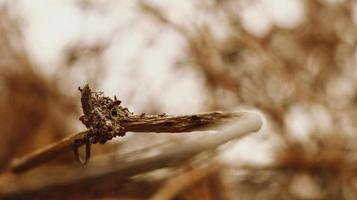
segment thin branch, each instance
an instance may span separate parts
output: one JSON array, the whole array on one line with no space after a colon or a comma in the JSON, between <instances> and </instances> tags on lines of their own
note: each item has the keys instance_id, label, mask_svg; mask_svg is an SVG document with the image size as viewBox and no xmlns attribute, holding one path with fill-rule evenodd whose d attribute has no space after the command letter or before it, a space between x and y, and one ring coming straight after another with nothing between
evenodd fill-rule
<instances>
[{"instance_id":1,"label":"thin branch","mask_svg":"<svg viewBox=\"0 0 357 200\"><path fill-rule=\"evenodd\" d=\"M50 192L57 192L58 195L65 196L66 186L71 187L80 187L82 192L91 188L98 183L108 181L115 179L117 184L121 183L120 180L154 170L177 165L186 161L193 156L205 151L213 149L234 139L238 139L248 134L259 130L262 125L262 121L260 117L253 113L239 113L239 117L233 122L218 128L220 134L211 135L206 137L202 137L187 141L183 144L175 144L169 148L164 150L158 155L153 155L134 160L128 156L109 163L92 163L85 167L81 166L67 166L63 168L50 169L21 174L16 176L6 176L0 177L0 197L19 197L22 195L35 198L34 194L38 195Z\"/></svg>"},{"instance_id":2,"label":"thin branch","mask_svg":"<svg viewBox=\"0 0 357 200\"><path fill-rule=\"evenodd\" d=\"M10 170L17 173L18 172L26 171L27 170L37 166L43 163L51 160L61 155L66 152L71 151L73 150L74 146L74 142L76 139L80 139L84 137L89 131L88 129L87 131L83 131L72 135L65 138L60 141L53 144L49 145L21 158L16 159L11 162L10 166Z\"/></svg>"},{"instance_id":3,"label":"thin branch","mask_svg":"<svg viewBox=\"0 0 357 200\"><path fill-rule=\"evenodd\" d=\"M124 120L121 120L121 125L125 130L125 132L157 132L155 133L166 132L170 133L187 132L201 130L209 130L216 125L231 121L232 119L241 117L247 113L241 112L212 112L210 113L206 113L191 115L174 116L156 115L136 115L128 117ZM57 157L69 151L73 151L75 147L74 144L75 140L84 138L90 131L86 130L75 134L60 141L38 150L30 154L18 159L15 159L10 165L10 170L16 173L22 172L33 168ZM78 144L83 145L84 141Z\"/></svg>"}]
</instances>

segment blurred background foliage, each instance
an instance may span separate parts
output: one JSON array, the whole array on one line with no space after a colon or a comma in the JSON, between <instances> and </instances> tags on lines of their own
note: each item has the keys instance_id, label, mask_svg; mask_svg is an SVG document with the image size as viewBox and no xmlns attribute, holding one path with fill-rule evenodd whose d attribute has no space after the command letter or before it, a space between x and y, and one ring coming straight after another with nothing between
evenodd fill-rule
<instances>
[{"instance_id":1,"label":"blurred background foliage","mask_svg":"<svg viewBox=\"0 0 357 200\"><path fill-rule=\"evenodd\" d=\"M279 1L247 0L163 1L122 1L104 0L100 1L84 0L54 2L40 1L4 1L0 3L0 148L0 169L5 170L12 158L21 156L60 139L69 134L83 129L78 120L80 113L78 87L88 82L94 87L118 98L134 112L179 114L215 110L251 110L262 113L265 118L264 128L255 137L226 145L215 157L225 164L199 181L192 184L175 195L175 199L357 199L357 179L355 146L357 125L357 2L345 0L299 0ZM98 195L84 194L78 190L74 197L67 194L62 198L105 199L145 199L153 195L173 174L161 177L160 184L149 176L139 185L132 184L129 192L116 193L109 187ZM95 147L96 154L120 153L144 146L153 139L159 142L183 139L179 137L129 135L127 139L120 139L107 145ZM202 164L199 160L176 167L174 174L179 174ZM51 164L64 165L73 163L72 155L67 155Z\"/></svg>"}]
</instances>

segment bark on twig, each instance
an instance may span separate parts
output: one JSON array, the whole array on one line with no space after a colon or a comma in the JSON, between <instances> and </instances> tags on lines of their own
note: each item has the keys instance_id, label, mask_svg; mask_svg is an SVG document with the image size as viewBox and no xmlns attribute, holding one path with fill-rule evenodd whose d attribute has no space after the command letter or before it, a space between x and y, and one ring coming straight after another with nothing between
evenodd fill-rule
<instances>
[{"instance_id":1,"label":"bark on twig","mask_svg":"<svg viewBox=\"0 0 357 200\"><path fill-rule=\"evenodd\" d=\"M88 132L88 129L87 131L83 131L72 135L65 138L60 141L53 144L49 145L34 152L21 158L16 159L11 162L10 167L9 167L11 172L12 171L16 173L25 171L46 162L56 158L66 152L71 151L73 150L74 146L74 142L76 139L80 139L84 137Z\"/></svg>"},{"instance_id":2,"label":"bark on twig","mask_svg":"<svg viewBox=\"0 0 357 200\"><path fill-rule=\"evenodd\" d=\"M233 119L239 118L248 113L242 112L213 112L209 113L206 113L191 115L173 116L157 115L134 115L129 117L124 120L121 120L121 125L125 130L127 132L157 132L155 133L166 132L172 133L179 132L187 132L201 130L209 130L216 125L231 121ZM82 139L89 131L82 131L66 138L58 142L41 149L21 158L14 160L10 165L10 170L17 173L25 171L42 164L59 156L69 151L73 151L74 147L74 141L78 139ZM83 142L78 145L82 145L85 143Z\"/></svg>"},{"instance_id":3,"label":"bark on twig","mask_svg":"<svg viewBox=\"0 0 357 200\"><path fill-rule=\"evenodd\" d=\"M238 139L250 133L257 131L261 128L262 124L261 118L257 115L253 113L239 113L239 117L230 124L219 128L219 134L202 137L188 141L183 144L176 144L159 154L139 159L131 160L126 158L120 159L109 164L91 165L85 167L81 166L68 167L64 169L60 169L43 171L35 171L15 176L5 177L0 178L0 198L20 198L24 196L36 198L33 194L47 194L51 191L57 192L58 198L67 194L61 190L66 191L66 186L72 187L76 186L83 189L80 191L85 191L97 184L104 181L114 179L118 181L146 172L158 169L177 165L185 161L195 155L207 150L213 149L225 143L234 139Z\"/></svg>"}]
</instances>

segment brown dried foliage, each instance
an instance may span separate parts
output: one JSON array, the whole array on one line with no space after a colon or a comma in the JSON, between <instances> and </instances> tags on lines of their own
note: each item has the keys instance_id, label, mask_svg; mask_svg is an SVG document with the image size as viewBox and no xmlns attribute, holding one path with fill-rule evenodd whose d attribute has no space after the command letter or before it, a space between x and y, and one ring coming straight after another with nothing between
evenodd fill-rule
<instances>
[{"instance_id":1,"label":"brown dried foliage","mask_svg":"<svg viewBox=\"0 0 357 200\"><path fill-rule=\"evenodd\" d=\"M15 14L17 7L17 3L13 2L7 2L0 8L0 54L2 58L0 62L0 92L1 90L0 107L1 111L0 116L1 137L0 144L0 170L4 170L13 157L23 155L45 145L58 140L70 133L74 131L73 122L78 120L79 108L77 100L78 96L72 96L63 93L63 88L69 85L61 84L66 81L66 68L60 68L55 76L51 78L46 77L38 70L39 68L30 55L25 46L23 31L23 19ZM67 63L75 66L74 58L72 61ZM72 159L72 155L64 160Z\"/></svg>"},{"instance_id":2,"label":"brown dried foliage","mask_svg":"<svg viewBox=\"0 0 357 200\"><path fill-rule=\"evenodd\" d=\"M203 4L206 9L217 13L222 12L231 31L223 40L216 38L211 30L215 28L213 24L206 24L190 27L181 26L171 22L165 16L164 11L160 12L155 8L145 5L145 11L158 19L163 25L175 29L187 39L187 47L189 60L194 62L194 66L203 74L211 95L210 107L216 108L228 108L241 104L258 108L264 112L275 131L282 139L282 146L277 146L276 157L271 166L251 166L247 169L243 168L247 173L243 176L237 176L236 187L232 187L235 196L241 199L309 199L308 195L304 197L299 193L290 191L294 184L293 177L306 173L308 182L319 189L313 198L324 199L356 199L357 189L355 185L355 166L353 142L356 138L357 128L354 124L356 120L357 93L353 91L352 96L345 95L335 96L331 92L331 85L335 86L341 78L346 81L356 90L356 64L355 55L357 40L357 29L353 17L353 1L340 2L332 6L320 1L314 0L304 2L305 18L299 26L290 30L276 27L266 35L260 38L253 36L244 30L236 9L239 5L239 1L219 1ZM333 126L328 133L316 131L306 142L291 137L286 116L291 109L304 104L309 107L320 106L331 115ZM226 99L221 97L225 94L236 97L226 105ZM352 128L347 131L345 127L347 123ZM299 184L299 188L310 187Z\"/></svg>"},{"instance_id":3,"label":"brown dried foliage","mask_svg":"<svg viewBox=\"0 0 357 200\"><path fill-rule=\"evenodd\" d=\"M31 149L62 137L70 130L68 122L68 115L75 107L71 100L60 94L55 85L50 83L34 70L34 66L24 49L14 47L12 43L21 42L22 37L20 33L11 36L14 38L7 38L1 35L2 42L1 51L4 58L0 63L0 88L1 92L0 107L1 111L0 116L1 137L0 160L0 169L3 169L10 159L16 155L23 154ZM2 17L0 30L3 34L7 34L8 28L16 29L13 27L18 27L15 21L8 18L7 10L3 9L0 14ZM58 121L62 121L60 126ZM41 136L37 135L41 133Z\"/></svg>"},{"instance_id":4,"label":"brown dried foliage","mask_svg":"<svg viewBox=\"0 0 357 200\"><path fill-rule=\"evenodd\" d=\"M238 105L243 105L258 108L266 114L274 130L282 139L282 145L277 147L276 156L272 164L267 166L245 166L232 169L225 168L178 194L176 199L218 199L225 198L217 192L226 189L233 199L357 199L354 143L356 130L357 91L353 96L334 96L329 88L341 78L350 82L355 91L357 87L355 49L357 41L357 28L352 19L353 1L345 1L332 6L317 0L304 0L305 20L297 27L289 30L276 27L264 37L258 38L245 31L238 16L231 5L241 1L213 1L206 5L204 1L201 7L209 8L207 12L222 12L231 31L223 41L216 38L210 30L212 26L208 24L201 24L187 28L171 21L165 16L165 12L151 5L142 3L143 10L156 18L162 25L174 29L187 39L187 60L204 76L210 97L207 104L208 109L226 109ZM2 140L0 140L0 170L13 157L71 132L68 117L79 113L72 113L76 108L73 104L74 100L62 94L58 87L62 79L49 81L36 72L33 64L25 51L21 49L21 30L14 28L22 26L8 24L16 23L9 17L5 10L1 10L0 53L5 59L0 61L1 72L0 89L2 96L0 100L0 123ZM297 141L290 136L286 116L292 107L303 104L311 106L320 105L331 115L333 127L328 134L317 132L306 142ZM89 189L86 194L82 194L78 198L92 199L97 198L95 192L103 192L101 196L143 198L149 198L166 182L162 181L137 182L128 180L126 185L131 187L129 191L115 193L115 181L99 183L102 187ZM86 60L93 55L99 55L105 48L106 44L89 49L80 45L69 49L66 65L75 67L80 57ZM232 176L233 181L228 185L223 179L225 173L232 170L244 173L237 176ZM231 95L233 100L226 104L225 94ZM142 191L144 196L137 196Z\"/></svg>"}]
</instances>

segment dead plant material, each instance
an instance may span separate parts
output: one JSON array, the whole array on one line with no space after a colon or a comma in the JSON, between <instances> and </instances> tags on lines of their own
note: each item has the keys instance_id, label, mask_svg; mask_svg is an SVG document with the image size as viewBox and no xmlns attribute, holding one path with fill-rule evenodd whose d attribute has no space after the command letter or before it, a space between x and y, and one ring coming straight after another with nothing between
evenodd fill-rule
<instances>
[{"instance_id":1,"label":"dead plant material","mask_svg":"<svg viewBox=\"0 0 357 200\"><path fill-rule=\"evenodd\" d=\"M74 185L83 188L82 192L89 188L93 187L100 182L112 181L116 179L118 183L125 183L120 181L146 172L150 172L154 170L170 167L176 167L186 162L194 156L203 152L216 149L219 146L233 140L241 138L249 134L257 131L261 128L262 124L261 118L256 114L252 113L242 113L241 117L236 118L232 123L218 127L219 133L208 137L202 137L187 141L183 144L179 143L173 143L168 147L162 150L160 154L144 156L140 156L134 160L131 154L127 155L108 163L98 163L94 162L85 167L76 165L68 165L56 168L49 168L45 170L35 170L27 173L19 174L11 174L11 176L4 176L0 177L0 197L15 197L19 195L25 195L33 197L33 194L46 194L53 190L57 192L61 190L66 191ZM69 194L60 194L64 196Z\"/></svg>"},{"instance_id":2,"label":"dead plant material","mask_svg":"<svg viewBox=\"0 0 357 200\"><path fill-rule=\"evenodd\" d=\"M119 136L124 136L126 132L154 132L158 133L163 132L173 133L215 129L214 126L232 121L234 119L238 119L251 114L243 112L213 112L189 115L173 116L169 116L165 114L153 115L148 115L144 114L136 115L130 112L127 108L120 106L120 101L114 97L114 100L108 97L103 96L103 93L97 92L91 92L89 86L85 86L81 91L83 96L81 98L84 115L79 118L87 127L89 130L77 133L49 146L39 150L27 156L13 161L10 167L11 171L16 172L22 172L44 163L59 156L63 153L74 149L76 157L79 161L78 148L83 145L86 144L86 159L79 162L86 163L89 159L90 145L98 142L103 144L114 137Z\"/></svg>"},{"instance_id":3,"label":"dead plant material","mask_svg":"<svg viewBox=\"0 0 357 200\"><path fill-rule=\"evenodd\" d=\"M320 138L311 138L312 144L299 143L295 141L285 141L284 146L276 151L276 160L271 165L265 166L259 166L255 165L238 167L242 175L237 180L235 186L236 194L245 199L278 199L356 199L357 193L355 184L356 178L356 152L350 146L347 138L330 134Z\"/></svg>"}]
</instances>

